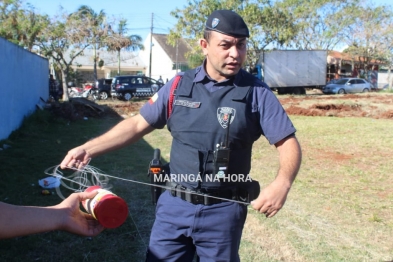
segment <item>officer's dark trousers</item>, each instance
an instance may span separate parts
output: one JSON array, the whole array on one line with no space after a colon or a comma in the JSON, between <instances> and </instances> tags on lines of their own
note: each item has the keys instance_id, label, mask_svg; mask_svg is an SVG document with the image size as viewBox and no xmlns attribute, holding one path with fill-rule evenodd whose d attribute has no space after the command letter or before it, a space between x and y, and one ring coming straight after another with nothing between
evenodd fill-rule
<instances>
[{"instance_id":1,"label":"officer's dark trousers","mask_svg":"<svg viewBox=\"0 0 393 262\"><path fill-rule=\"evenodd\" d=\"M156 219L153 226L147 256L147 261L192 261L196 250L201 262L214 261L229 261L233 262L240 261L238 253L242 231L247 214L247 207L241 204L230 202L225 202L208 206L198 204L195 205L173 196L167 191L161 195L157 204L156 213Z\"/></svg>"}]
</instances>

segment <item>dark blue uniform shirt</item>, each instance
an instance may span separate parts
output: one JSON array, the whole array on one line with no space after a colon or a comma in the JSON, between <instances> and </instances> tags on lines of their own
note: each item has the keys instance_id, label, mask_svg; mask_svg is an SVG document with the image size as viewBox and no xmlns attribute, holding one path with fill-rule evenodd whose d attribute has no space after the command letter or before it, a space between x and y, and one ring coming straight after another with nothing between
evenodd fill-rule
<instances>
[{"instance_id":1,"label":"dark blue uniform shirt","mask_svg":"<svg viewBox=\"0 0 393 262\"><path fill-rule=\"evenodd\" d=\"M256 77L253 88L251 113L258 113L263 134L266 137L270 144L274 144L280 141L286 137L296 132L296 130L279 101L267 85L258 79ZM150 101L141 108L140 113L149 124L155 128L161 129L167 124L167 110L171 86L174 80L174 77L160 89L150 100ZM202 83L210 93L230 85L236 85L240 80L242 76L245 72L241 70L237 75L232 78L219 82L216 81L210 78L205 71L203 65L196 69L196 74L194 80L195 83Z\"/></svg>"}]
</instances>

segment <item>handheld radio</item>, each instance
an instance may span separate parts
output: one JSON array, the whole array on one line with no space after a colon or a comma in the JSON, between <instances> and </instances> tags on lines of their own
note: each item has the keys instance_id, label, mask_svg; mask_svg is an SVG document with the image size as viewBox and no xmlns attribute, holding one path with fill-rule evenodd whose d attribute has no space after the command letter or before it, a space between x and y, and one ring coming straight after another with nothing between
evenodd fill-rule
<instances>
[{"instance_id":1,"label":"handheld radio","mask_svg":"<svg viewBox=\"0 0 393 262\"><path fill-rule=\"evenodd\" d=\"M160 159L160 148L159 150L158 148L154 150L154 155L149 165L148 174L149 177L150 175L150 180L151 184L162 185L163 185L162 181L159 181L161 175L163 170L163 166ZM151 192L152 202L154 205L157 204L158 199L162 192L162 187L152 186L151 188Z\"/></svg>"},{"instance_id":2,"label":"handheld radio","mask_svg":"<svg viewBox=\"0 0 393 262\"><path fill-rule=\"evenodd\" d=\"M229 142L229 130L232 116L231 112L228 116L228 123L226 135L224 143L218 144L216 146L216 150L214 151L213 170L213 174L217 176L218 178L222 179L227 175L227 171L229 162L230 155Z\"/></svg>"}]
</instances>

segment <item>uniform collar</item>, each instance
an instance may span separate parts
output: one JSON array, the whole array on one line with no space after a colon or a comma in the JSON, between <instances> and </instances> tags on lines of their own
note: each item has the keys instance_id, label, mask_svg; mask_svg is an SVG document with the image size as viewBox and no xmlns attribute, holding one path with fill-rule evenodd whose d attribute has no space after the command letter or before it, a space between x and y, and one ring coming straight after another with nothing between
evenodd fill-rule
<instances>
[{"instance_id":1,"label":"uniform collar","mask_svg":"<svg viewBox=\"0 0 393 262\"><path fill-rule=\"evenodd\" d=\"M240 83L243 77L245 77L245 71L242 69L240 69L238 73L235 75L234 82L233 82L235 86L239 86Z\"/></svg>"},{"instance_id":2,"label":"uniform collar","mask_svg":"<svg viewBox=\"0 0 393 262\"><path fill-rule=\"evenodd\" d=\"M202 64L202 65L196 68L196 72L195 77L193 82L197 83L200 82L203 84L205 84L211 82L218 85L232 85L233 81L237 78L237 75L228 79L218 82L210 77L207 73L205 69L206 59L205 59Z\"/></svg>"}]
</instances>

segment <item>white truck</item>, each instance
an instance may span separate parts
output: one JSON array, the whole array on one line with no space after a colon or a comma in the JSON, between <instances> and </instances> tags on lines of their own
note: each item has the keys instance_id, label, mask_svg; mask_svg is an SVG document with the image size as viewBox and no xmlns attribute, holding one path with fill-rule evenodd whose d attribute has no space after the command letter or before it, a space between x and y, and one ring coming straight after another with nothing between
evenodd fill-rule
<instances>
[{"instance_id":1,"label":"white truck","mask_svg":"<svg viewBox=\"0 0 393 262\"><path fill-rule=\"evenodd\" d=\"M257 77L266 83L272 90L277 90L278 94L305 94L305 88L316 88L320 89L326 85L327 67L327 50L274 50L272 51L266 51L261 54L256 66L257 72Z\"/></svg>"}]
</instances>

